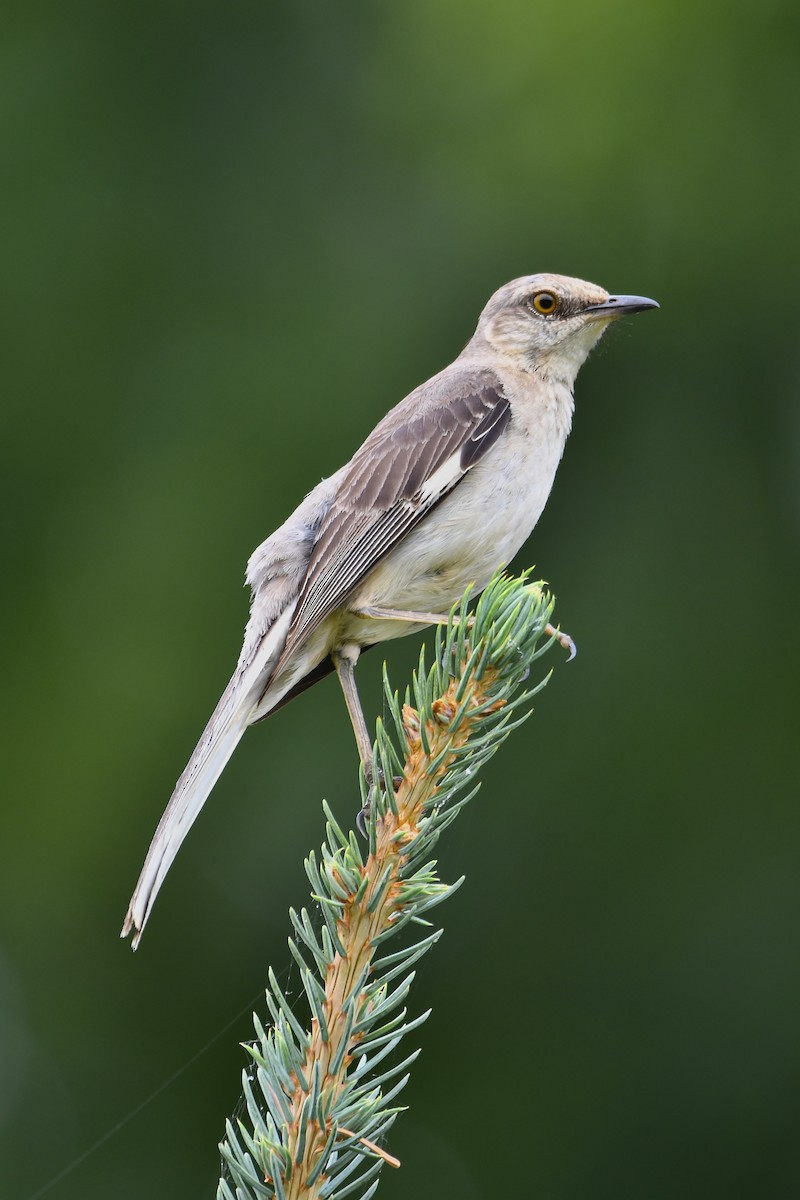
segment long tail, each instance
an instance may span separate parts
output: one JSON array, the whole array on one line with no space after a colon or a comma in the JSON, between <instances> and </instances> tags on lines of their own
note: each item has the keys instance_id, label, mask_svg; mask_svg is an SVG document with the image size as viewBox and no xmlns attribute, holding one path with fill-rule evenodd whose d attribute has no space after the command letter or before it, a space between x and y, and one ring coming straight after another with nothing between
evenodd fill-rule
<instances>
[{"instance_id":1,"label":"long tail","mask_svg":"<svg viewBox=\"0 0 800 1200\"><path fill-rule=\"evenodd\" d=\"M120 936L125 937L133 930L132 948L136 949L162 883L183 841L249 724L283 647L291 611L287 610L263 639L251 661L242 668L241 664L227 686L172 794L154 835L129 905ZM279 704L282 692L275 694L275 704ZM265 716L263 699L258 712Z\"/></svg>"}]
</instances>

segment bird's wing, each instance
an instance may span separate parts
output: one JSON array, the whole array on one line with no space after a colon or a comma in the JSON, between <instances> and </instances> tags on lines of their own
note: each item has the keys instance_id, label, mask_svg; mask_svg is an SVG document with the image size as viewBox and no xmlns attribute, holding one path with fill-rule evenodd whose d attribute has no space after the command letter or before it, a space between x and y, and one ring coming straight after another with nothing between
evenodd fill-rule
<instances>
[{"instance_id":1,"label":"bird's wing","mask_svg":"<svg viewBox=\"0 0 800 1200\"><path fill-rule=\"evenodd\" d=\"M487 374L476 380L474 376L454 380L449 387L436 389L432 396L412 394L379 424L342 473L336 497L320 526L278 671L297 645L346 600L376 564L449 492L497 441L511 418L510 405L496 376Z\"/></svg>"}]
</instances>

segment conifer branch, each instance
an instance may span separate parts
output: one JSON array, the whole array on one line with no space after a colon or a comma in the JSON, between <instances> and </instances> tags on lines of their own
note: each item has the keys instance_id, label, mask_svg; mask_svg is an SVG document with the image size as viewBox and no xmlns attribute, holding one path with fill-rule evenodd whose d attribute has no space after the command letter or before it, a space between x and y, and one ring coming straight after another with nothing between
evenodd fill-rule
<instances>
[{"instance_id":1,"label":"conifer branch","mask_svg":"<svg viewBox=\"0 0 800 1200\"><path fill-rule=\"evenodd\" d=\"M406 1002L414 977L413 966L440 937L441 929L409 940L408 933L428 923L422 915L448 897L462 883L442 884L430 855L441 834L476 792L475 773L529 712L513 720L514 710L542 688L550 676L523 692L531 665L555 640L546 633L554 602L541 584L528 582L527 573L517 579L497 575L479 598L473 615L468 614L469 592L437 631L433 666L426 668L425 647L402 705L384 673L385 700L396 742L379 719L372 761L372 788L361 774L367 841L366 856L354 831L344 832L325 803L326 835L319 857L312 852L304 864L319 911L315 922L307 910L289 912L295 935L288 945L298 966L309 1012L303 1017L290 1005L271 970L266 998L273 1025L267 1030L254 1015L256 1040L246 1047L253 1061L243 1073L244 1112L237 1123L228 1120L222 1145L223 1169L216 1200L366 1200L374 1195L383 1163L400 1166L379 1144L401 1110L394 1102L407 1081L417 1050L394 1062L402 1038L422 1024L430 1012L409 1019ZM395 937L401 948L387 954L385 945Z\"/></svg>"}]
</instances>

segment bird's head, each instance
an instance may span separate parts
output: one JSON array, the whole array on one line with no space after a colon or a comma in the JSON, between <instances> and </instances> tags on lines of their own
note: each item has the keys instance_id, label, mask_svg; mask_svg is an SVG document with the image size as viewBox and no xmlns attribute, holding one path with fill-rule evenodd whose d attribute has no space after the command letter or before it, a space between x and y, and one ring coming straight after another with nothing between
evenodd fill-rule
<instances>
[{"instance_id":1,"label":"bird's head","mask_svg":"<svg viewBox=\"0 0 800 1200\"><path fill-rule=\"evenodd\" d=\"M471 346L489 345L493 351L515 359L519 367L567 384L571 388L580 367L609 324L623 315L659 307L655 301L644 297L627 295L611 295L599 286L579 279L547 273L540 273L513 280L496 291L482 312Z\"/></svg>"}]
</instances>

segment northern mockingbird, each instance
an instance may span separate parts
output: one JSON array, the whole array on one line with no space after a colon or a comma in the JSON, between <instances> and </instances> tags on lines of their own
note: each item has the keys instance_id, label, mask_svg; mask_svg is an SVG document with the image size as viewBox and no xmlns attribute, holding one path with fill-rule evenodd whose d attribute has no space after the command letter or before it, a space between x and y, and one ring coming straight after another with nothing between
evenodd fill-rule
<instances>
[{"instance_id":1,"label":"northern mockingbird","mask_svg":"<svg viewBox=\"0 0 800 1200\"><path fill-rule=\"evenodd\" d=\"M498 568L510 560L531 533L546 503L571 425L576 373L609 324L621 315L658 307L655 301L638 296L612 295L592 283L552 274L537 274L513 280L495 292L481 314L475 333L455 361L404 399L381 420L348 464L316 486L283 525L253 552L246 571L252 592L251 611L238 664L172 796L155 833L123 925L122 937L134 930L133 947L137 945L160 886L182 842L247 727L254 724L334 669L339 675L363 763L371 759L371 742L355 689L354 667L363 648L416 631L441 619L472 583L479 592Z\"/></svg>"}]
</instances>

